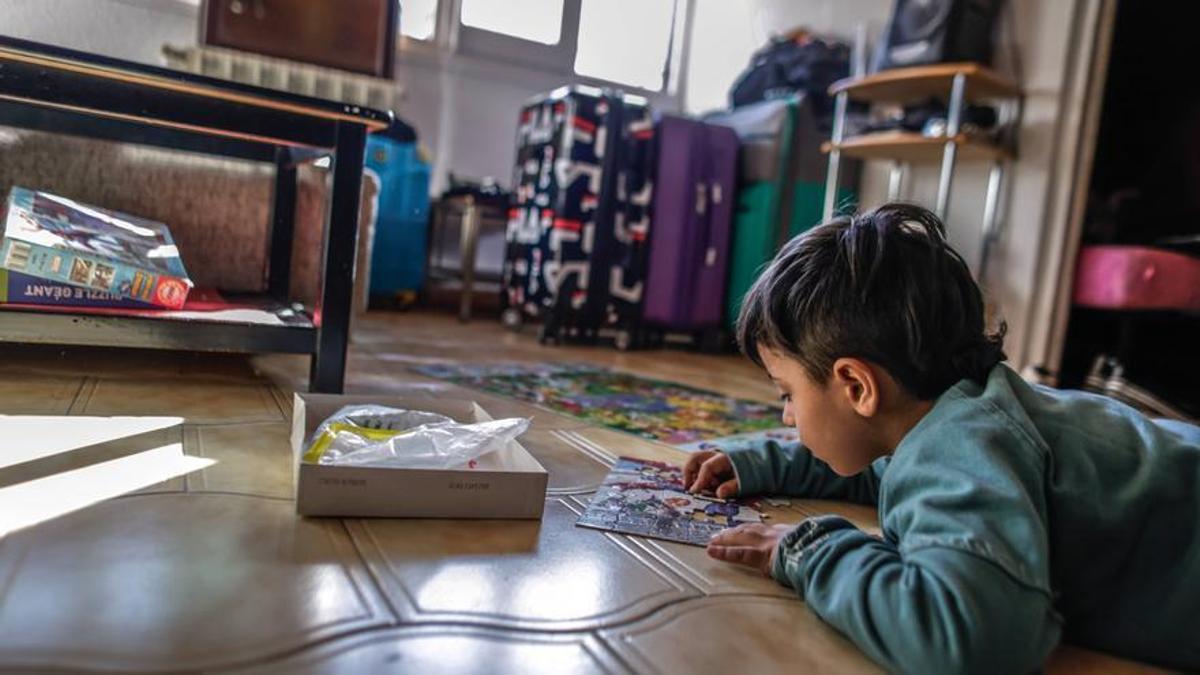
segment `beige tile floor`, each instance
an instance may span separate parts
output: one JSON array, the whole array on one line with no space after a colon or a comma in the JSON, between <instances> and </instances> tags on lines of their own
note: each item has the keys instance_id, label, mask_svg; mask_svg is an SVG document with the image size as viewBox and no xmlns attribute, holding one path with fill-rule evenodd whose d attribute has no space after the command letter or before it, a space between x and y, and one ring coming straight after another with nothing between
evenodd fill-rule
<instances>
[{"instance_id":1,"label":"beige tile floor","mask_svg":"<svg viewBox=\"0 0 1200 675\"><path fill-rule=\"evenodd\" d=\"M0 671L60 670L301 672L305 673L426 672L860 672L877 670L855 647L822 623L785 589L748 571L709 560L698 548L576 528L572 524L616 455L679 460L675 449L514 402L417 376L408 369L416 363L499 360L584 361L760 400L774 400L774 392L753 366L738 358L681 352L620 353L606 348L541 348L530 334L515 335L484 319L465 326L448 317L428 314L379 314L360 319L350 358L347 392L478 399L493 415L531 415L535 422L524 443L551 473L545 516L541 522L301 519L294 515L288 433L292 391L306 387L307 359L287 356L237 356L0 345L0 414L70 416L170 415L182 418L181 425L161 432L203 467L0 536ZM1138 665L1064 646L1049 663L1050 672L1149 672ZM814 512L839 511L867 528L875 525L871 509L827 502L796 502L771 511L777 522L792 522ZM0 494L16 473L0 459Z\"/></svg>"}]
</instances>

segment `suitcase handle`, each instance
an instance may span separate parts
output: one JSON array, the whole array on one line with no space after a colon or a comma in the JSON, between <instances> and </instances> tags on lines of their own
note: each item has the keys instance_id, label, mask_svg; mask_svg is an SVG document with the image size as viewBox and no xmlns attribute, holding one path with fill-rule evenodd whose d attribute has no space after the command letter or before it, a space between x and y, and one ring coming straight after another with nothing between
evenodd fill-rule
<instances>
[{"instance_id":1,"label":"suitcase handle","mask_svg":"<svg viewBox=\"0 0 1200 675\"><path fill-rule=\"evenodd\" d=\"M723 198L720 184L715 181L711 183L701 182L696 183L697 201L697 215L701 217L704 223L705 253L703 265L707 267L712 267L717 263L718 253L714 240L716 230L712 222L712 210L708 208L709 203L714 204L719 204ZM711 191L711 199L709 195Z\"/></svg>"}]
</instances>

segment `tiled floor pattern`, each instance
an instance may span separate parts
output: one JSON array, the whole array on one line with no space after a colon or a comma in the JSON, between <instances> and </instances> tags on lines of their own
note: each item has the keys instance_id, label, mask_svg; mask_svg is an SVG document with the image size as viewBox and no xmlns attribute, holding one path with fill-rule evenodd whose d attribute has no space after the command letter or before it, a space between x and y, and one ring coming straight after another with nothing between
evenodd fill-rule
<instances>
[{"instance_id":1,"label":"tiled floor pattern","mask_svg":"<svg viewBox=\"0 0 1200 675\"><path fill-rule=\"evenodd\" d=\"M697 548L575 528L573 522L617 455L679 460L678 450L610 430L587 427L574 419L413 374L411 364L456 361L583 361L769 402L776 396L761 374L743 359L678 351L621 353L606 348L539 347L531 334L515 335L484 319L468 325L435 314L389 314L361 318L350 358L347 392L475 399L494 416L531 415L535 423L523 442L551 473L543 521L474 521L301 519L294 514L289 436L293 390L306 387L307 359L288 356L251 357L0 345L0 415L173 416L184 418L177 437L187 455L216 462L196 471L0 537L0 671L25 672L33 668L147 671L212 670L288 673L442 672L861 672L877 670L852 645L810 613L789 591L749 571L711 561ZM832 509L873 528L872 510L841 504L795 500L772 511L776 522L790 522ZM1054 672L1076 672L1082 666L1138 673L1139 666L1065 647L1050 664Z\"/></svg>"}]
</instances>

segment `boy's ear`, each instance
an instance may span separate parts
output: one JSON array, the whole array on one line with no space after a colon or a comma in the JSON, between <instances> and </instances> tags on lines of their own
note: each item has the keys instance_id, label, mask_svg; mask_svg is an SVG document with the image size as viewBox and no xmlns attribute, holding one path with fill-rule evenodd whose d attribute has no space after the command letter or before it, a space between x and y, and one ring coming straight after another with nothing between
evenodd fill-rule
<instances>
[{"instance_id":1,"label":"boy's ear","mask_svg":"<svg viewBox=\"0 0 1200 675\"><path fill-rule=\"evenodd\" d=\"M879 383L871 366L865 361L857 358L843 357L834 362L831 381L836 391L841 393L852 409L862 417L873 417L878 411L880 403L880 394Z\"/></svg>"}]
</instances>

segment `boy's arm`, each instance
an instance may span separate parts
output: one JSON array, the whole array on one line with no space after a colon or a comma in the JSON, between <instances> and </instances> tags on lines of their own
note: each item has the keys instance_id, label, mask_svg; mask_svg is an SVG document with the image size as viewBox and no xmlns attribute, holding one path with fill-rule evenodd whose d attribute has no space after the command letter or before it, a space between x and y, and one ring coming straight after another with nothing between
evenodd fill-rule
<instances>
[{"instance_id":1,"label":"boy's arm","mask_svg":"<svg viewBox=\"0 0 1200 675\"><path fill-rule=\"evenodd\" d=\"M783 538L776 552L771 576L794 588L817 614L840 630L888 670L907 672L1030 672L1038 669L1061 635L1061 626L1051 602L1046 509L1041 490L1041 462L1037 453L1013 448L1014 439L980 429L956 429L954 442L938 446L901 448L893 460L885 488L883 525L887 540L868 536L837 515L810 519Z\"/></svg>"},{"instance_id":2,"label":"boy's arm","mask_svg":"<svg viewBox=\"0 0 1200 675\"><path fill-rule=\"evenodd\" d=\"M838 476L824 463L813 456L809 450L797 443L782 445L773 440L765 443L731 449L727 452L738 482L740 495L778 494L817 499L843 499L872 506L878 502L880 480L888 458L878 460L862 473L849 477Z\"/></svg>"}]
</instances>

